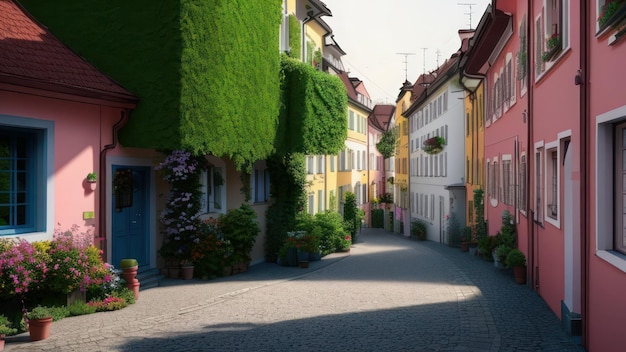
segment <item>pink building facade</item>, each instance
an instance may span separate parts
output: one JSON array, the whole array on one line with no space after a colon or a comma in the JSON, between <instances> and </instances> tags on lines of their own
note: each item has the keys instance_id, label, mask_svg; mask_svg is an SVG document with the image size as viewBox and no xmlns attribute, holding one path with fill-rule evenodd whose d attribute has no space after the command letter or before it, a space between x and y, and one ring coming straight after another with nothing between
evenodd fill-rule
<instances>
[{"instance_id":1,"label":"pink building facade","mask_svg":"<svg viewBox=\"0 0 626 352\"><path fill-rule=\"evenodd\" d=\"M583 299L588 351L623 351L623 333L626 322L626 305L623 298L626 287L626 239L625 220L624 161L626 141L626 132L624 124L626 120L626 97L621 86L622 78L626 79L626 71L620 68L626 57L626 42L623 37L626 5L623 1L589 1L582 10L583 18L587 19L586 26L581 26L581 32L585 35L580 42L581 48L585 49L580 68L581 112L586 132L585 139L585 153L581 159L588 171L588 177L583 177L581 182L587 191L581 203L585 221L581 225L585 240L581 245L586 250L583 259L588 265L583 273ZM609 5L616 9L614 16L602 14Z\"/></svg>"},{"instance_id":2,"label":"pink building facade","mask_svg":"<svg viewBox=\"0 0 626 352\"><path fill-rule=\"evenodd\" d=\"M368 175L369 191L368 189L369 198L368 202L369 206L365 209L366 213L366 221L372 227L371 211L373 198L380 199L381 195L387 192L386 181L385 163L382 155L378 150L376 145L380 140L382 134L388 130L391 119L394 113L395 107L392 105L375 105L368 117L368 148L369 164Z\"/></svg>"}]
</instances>

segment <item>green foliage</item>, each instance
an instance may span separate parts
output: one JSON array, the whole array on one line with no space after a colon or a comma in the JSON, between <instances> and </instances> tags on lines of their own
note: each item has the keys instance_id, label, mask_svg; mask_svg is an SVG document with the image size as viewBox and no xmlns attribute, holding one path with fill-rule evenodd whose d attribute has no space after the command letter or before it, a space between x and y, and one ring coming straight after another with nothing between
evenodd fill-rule
<instances>
[{"instance_id":1,"label":"green foliage","mask_svg":"<svg viewBox=\"0 0 626 352\"><path fill-rule=\"evenodd\" d=\"M397 138L396 133L392 130L388 130L383 133L380 140L376 145L377 150L380 152L385 159L392 157L395 153L395 149Z\"/></svg>"},{"instance_id":2,"label":"green foliage","mask_svg":"<svg viewBox=\"0 0 626 352\"><path fill-rule=\"evenodd\" d=\"M358 218L358 209L356 199L356 195L352 192L347 191L344 196L344 207L343 212L344 222L344 226L346 230L352 237L354 239L356 235L357 231L360 227L360 222Z\"/></svg>"},{"instance_id":3,"label":"green foliage","mask_svg":"<svg viewBox=\"0 0 626 352\"><path fill-rule=\"evenodd\" d=\"M63 306L54 306L48 308L52 316L52 321L57 321L70 316L70 311L67 307Z\"/></svg>"},{"instance_id":4,"label":"green foliage","mask_svg":"<svg viewBox=\"0 0 626 352\"><path fill-rule=\"evenodd\" d=\"M463 236L462 229L457 218L456 213L452 212L449 217L447 223L448 246L453 247L460 247L461 237Z\"/></svg>"},{"instance_id":5,"label":"green foliage","mask_svg":"<svg viewBox=\"0 0 626 352\"><path fill-rule=\"evenodd\" d=\"M343 244L343 239L345 238L346 234L343 224L343 218L339 213L330 211L315 213L315 223L320 229L320 248L323 255L326 255L337 251L341 249Z\"/></svg>"},{"instance_id":6,"label":"green foliage","mask_svg":"<svg viewBox=\"0 0 626 352\"><path fill-rule=\"evenodd\" d=\"M288 18L289 18L289 57L300 60L301 56L301 25L298 19L291 13Z\"/></svg>"},{"instance_id":7,"label":"green foliage","mask_svg":"<svg viewBox=\"0 0 626 352\"><path fill-rule=\"evenodd\" d=\"M427 228L426 223L420 220L416 220L411 222L411 226L410 231L411 236L415 237L420 240L426 240L427 236Z\"/></svg>"},{"instance_id":8,"label":"green foliage","mask_svg":"<svg viewBox=\"0 0 626 352\"><path fill-rule=\"evenodd\" d=\"M120 289L112 293L111 297L117 297L122 299L128 304L133 304L135 303L135 299L134 292L129 289L126 287L121 287Z\"/></svg>"},{"instance_id":9,"label":"green foliage","mask_svg":"<svg viewBox=\"0 0 626 352\"><path fill-rule=\"evenodd\" d=\"M273 151L280 100L280 54L277 48L281 18L281 0L239 1L220 0L206 1L183 0L159 2L158 6L147 0L126 1L122 0L86 0L82 1L62 0L52 2L41 0L25 0L23 5L67 45L139 97L140 102L125 126L120 131L120 141L124 146L170 150L184 148L198 153L230 157L240 170L246 163L264 159Z\"/></svg>"},{"instance_id":10,"label":"green foliage","mask_svg":"<svg viewBox=\"0 0 626 352\"><path fill-rule=\"evenodd\" d=\"M508 255L513 248L508 245L504 244L500 244L495 250L495 255L497 259L500 263L504 263Z\"/></svg>"},{"instance_id":11,"label":"green foliage","mask_svg":"<svg viewBox=\"0 0 626 352\"><path fill-rule=\"evenodd\" d=\"M290 153L286 154L274 154L267 162L270 175L270 189L271 195L274 200L267 210L266 217L266 234L265 251L267 260L273 260L278 254L279 249L287 238L287 232L296 228L296 214L301 211L306 203L306 196L305 192L306 178L305 156L300 153Z\"/></svg>"},{"instance_id":12,"label":"green foliage","mask_svg":"<svg viewBox=\"0 0 626 352\"><path fill-rule=\"evenodd\" d=\"M144 0L127 1L123 0L85 0L81 1L67 0L60 0L52 2L44 0L27 0L19 2L24 6L56 36L81 56L140 98L140 102L127 123L120 132L120 142L127 147L135 147L175 149L180 146L179 118L181 91L181 62L182 37L180 20L181 10L181 1L161 1L157 7L152 1Z\"/></svg>"},{"instance_id":13,"label":"green foliage","mask_svg":"<svg viewBox=\"0 0 626 352\"><path fill-rule=\"evenodd\" d=\"M260 229L256 220L257 216L255 212L249 204L245 203L238 208L230 210L225 214L220 215L218 219L225 240L229 241L233 250L231 257L231 264L236 264L242 262L251 262L250 254Z\"/></svg>"},{"instance_id":14,"label":"green foliage","mask_svg":"<svg viewBox=\"0 0 626 352\"><path fill-rule=\"evenodd\" d=\"M281 22L281 0L243 1L218 0L206 2L186 0L181 2L182 65L181 70L181 130L183 146L200 154L211 154L219 156L229 156L240 170L243 166L268 157L273 152L280 99L280 53L276 48L279 38L278 28Z\"/></svg>"},{"instance_id":15,"label":"green foliage","mask_svg":"<svg viewBox=\"0 0 626 352\"><path fill-rule=\"evenodd\" d=\"M27 312L27 319L32 320L34 320L48 318L52 317L52 312L49 307L41 306L36 306L31 310Z\"/></svg>"},{"instance_id":16,"label":"green foliage","mask_svg":"<svg viewBox=\"0 0 626 352\"><path fill-rule=\"evenodd\" d=\"M499 240L497 236L482 236L478 241L478 249L481 254L488 260L493 258L492 255L493 252L498 245L498 240Z\"/></svg>"},{"instance_id":17,"label":"green foliage","mask_svg":"<svg viewBox=\"0 0 626 352\"><path fill-rule=\"evenodd\" d=\"M10 322L8 318L3 315L0 315L0 335L6 335L8 336L13 335L17 333L17 329L13 327L12 323Z\"/></svg>"},{"instance_id":18,"label":"green foliage","mask_svg":"<svg viewBox=\"0 0 626 352\"><path fill-rule=\"evenodd\" d=\"M486 236L487 232L486 225L484 217L484 191L481 189L476 189L473 196L474 212L475 218L472 239L473 241L477 241Z\"/></svg>"},{"instance_id":19,"label":"green foliage","mask_svg":"<svg viewBox=\"0 0 626 352\"><path fill-rule=\"evenodd\" d=\"M372 224L372 228L383 228L384 226L384 210L382 209L372 209L371 212Z\"/></svg>"},{"instance_id":20,"label":"green foliage","mask_svg":"<svg viewBox=\"0 0 626 352\"><path fill-rule=\"evenodd\" d=\"M77 316L81 315L92 314L96 312L96 308L84 302L80 301L75 301L75 302L71 304L68 308L71 316Z\"/></svg>"},{"instance_id":21,"label":"green foliage","mask_svg":"<svg viewBox=\"0 0 626 352\"><path fill-rule=\"evenodd\" d=\"M514 249L509 252L509 253L506 258L506 263L507 267L524 266L526 266L526 258L524 254L518 249Z\"/></svg>"},{"instance_id":22,"label":"green foliage","mask_svg":"<svg viewBox=\"0 0 626 352\"><path fill-rule=\"evenodd\" d=\"M309 154L322 154L327 155L336 154L344 148L344 143L347 136L347 95L344 85L338 77L319 71L308 65L283 55L282 60L282 93L283 107L281 111L276 143L276 149L279 154L294 152Z\"/></svg>"}]
</instances>

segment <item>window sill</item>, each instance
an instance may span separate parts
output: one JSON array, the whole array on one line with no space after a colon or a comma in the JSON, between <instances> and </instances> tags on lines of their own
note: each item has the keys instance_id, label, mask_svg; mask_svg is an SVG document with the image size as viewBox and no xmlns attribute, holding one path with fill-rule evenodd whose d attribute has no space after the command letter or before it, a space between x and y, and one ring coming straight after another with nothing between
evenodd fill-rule
<instances>
[{"instance_id":1,"label":"window sill","mask_svg":"<svg viewBox=\"0 0 626 352\"><path fill-rule=\"evenodd\" d=\"M612 265L626 274L626 255L620 253L615 251L609 250L597 250L596 255L601 259Z\"/></svg>"}]
</instances>

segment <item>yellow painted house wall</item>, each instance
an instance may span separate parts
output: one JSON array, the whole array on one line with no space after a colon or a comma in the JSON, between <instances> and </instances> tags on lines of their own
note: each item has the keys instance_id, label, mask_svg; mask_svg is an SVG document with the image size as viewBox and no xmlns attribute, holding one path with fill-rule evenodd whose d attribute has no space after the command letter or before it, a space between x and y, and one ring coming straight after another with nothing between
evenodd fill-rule
<instances>
[{"instance_id":1,"label":"yellow painted house wall","mask_svg":"<svg viewBox=\"0 0 626 352\"><path fill-rule=\"evenodd\" d=\"M354 130L348 129L348 133L346 141L346 148L353 144L361 146L361 150L367 152L367 117L370 113L348 100L348 116L346 116L349 125L350 114L353 114L354 118ZM343 171L337 172L337 187L351 185L351 192L353 192L356 185L355 179L363 185L367 185L368 180L367 169L368 158L366 153L364 170L360 171L356 169L357 161L354 162L353 170ZM357 121L359 118L362 120L364 133L359 133L357 130ZM355 172L360 172L360 175L356 175Z\"/></svg>"},{"instance_id":2,"label":"yellow painted house wall","mask_svg":"<svg viewBox=\"0 0 626 352\"><path fill-rule=\"evenodd\" d=\"M409 208L408 190L409 178L408 172L409 168L409 150L408 146L409 140L409 120L402 115L410 105L411 92L406 92L401 99L397 101L396 106L395 119L399 134L399 141L396 149L394 187L395 191L394 198L394 203L402 208L407 209Z\"/></svg>"},{"instance_id":3,"label":"yellow painted house wall","mask_svg":"<svg viewBox=\"0 0 626 352\"><path fill-rule=\"evenodd\" d=\"M485 183L485 168L484 145L484 123L485 119L484 104L484 97L483 82L477 88L473 94L467 94L464 100L465 106L465 152L466 156L465 160L466 194L466 225L471 226L473 222L474 208L473 204L474 190L479 189L484 189Z\"/></svg>"}]
</instances>

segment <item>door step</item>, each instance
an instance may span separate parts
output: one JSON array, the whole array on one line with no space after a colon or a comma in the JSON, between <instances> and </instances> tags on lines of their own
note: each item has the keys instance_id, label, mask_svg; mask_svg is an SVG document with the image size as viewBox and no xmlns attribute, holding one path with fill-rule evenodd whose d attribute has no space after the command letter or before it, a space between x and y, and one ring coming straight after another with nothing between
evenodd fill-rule
<instances>
[{"instance_id":1,"label":"door step","mask_svg":"<svg viewBox=\"0 0 626 352\"><path fill-rule=\"evenodd\" d=\"M160 286L160 281L165 277L160 273L160 269L152 268L150 269L140 270L137 275L137 279L139 280L140 284L140 290L143 290L151 288Z\"/></svg>"}]
</instances>

